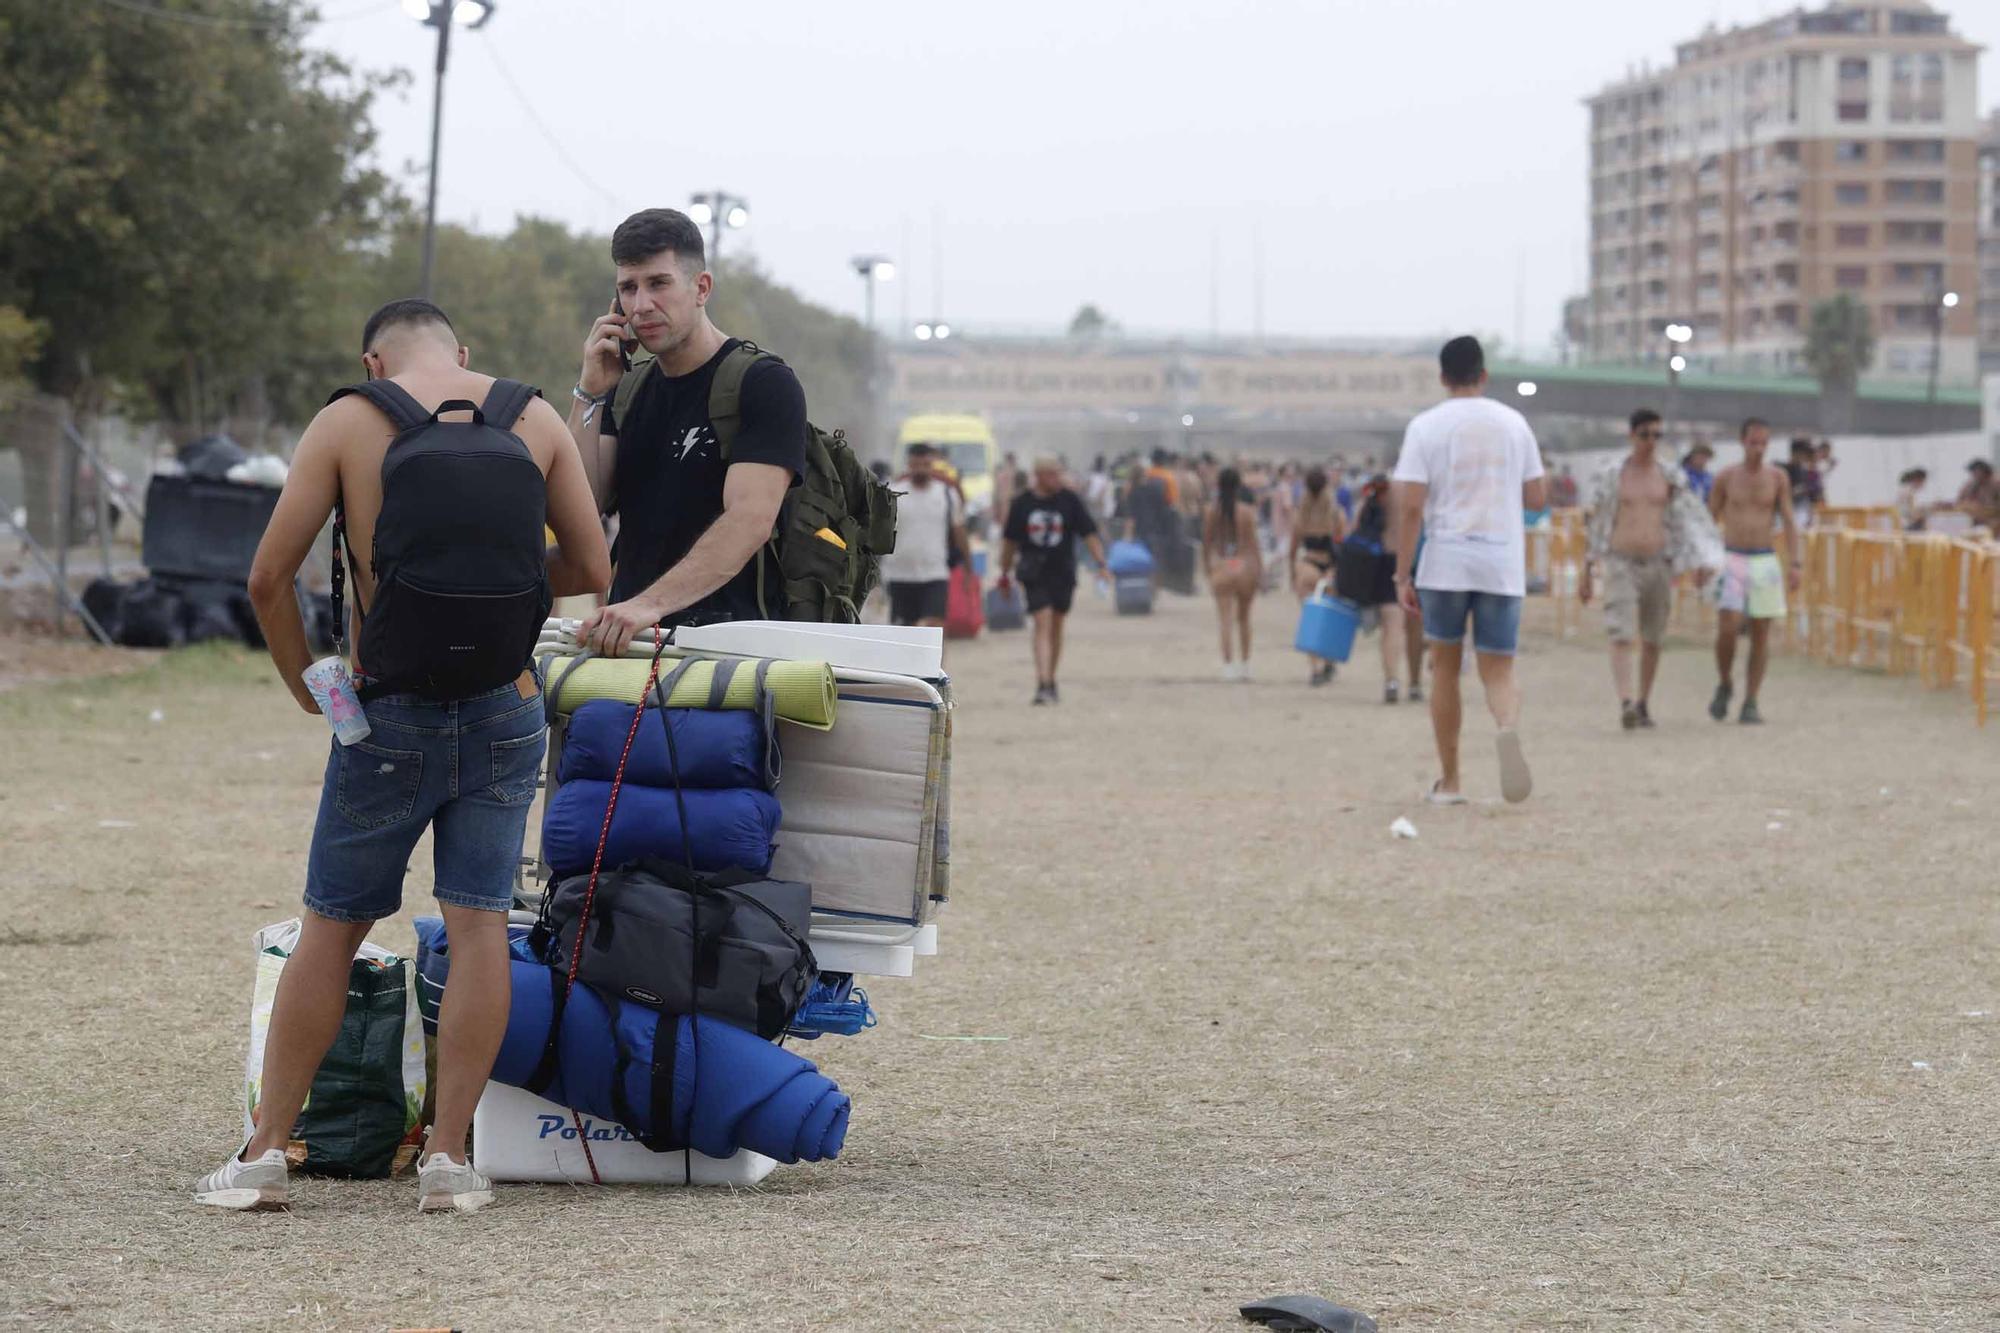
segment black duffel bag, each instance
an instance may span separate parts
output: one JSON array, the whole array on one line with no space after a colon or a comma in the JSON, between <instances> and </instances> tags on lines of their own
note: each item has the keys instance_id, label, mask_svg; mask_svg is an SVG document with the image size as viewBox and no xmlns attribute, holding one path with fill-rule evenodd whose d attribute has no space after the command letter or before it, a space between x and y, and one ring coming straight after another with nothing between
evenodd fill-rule
<instances>
[{"instance_id":1,"label":"black duffel bag","mask_svg":"<svg viewBox=\"0 0 2000 1333\"><path fill-rule=\"evenodd\" d=\"M664 859L645 859L599 874L576 981L665 1013L714 1017L774 1040L786 1030L818 974L818 964L806 939L810 926L810 885L765 879L737 870L703 874ZM590 877L579 873L550 888L531 942L559 973L568 970Z\"/></svg>"}]
</instances>

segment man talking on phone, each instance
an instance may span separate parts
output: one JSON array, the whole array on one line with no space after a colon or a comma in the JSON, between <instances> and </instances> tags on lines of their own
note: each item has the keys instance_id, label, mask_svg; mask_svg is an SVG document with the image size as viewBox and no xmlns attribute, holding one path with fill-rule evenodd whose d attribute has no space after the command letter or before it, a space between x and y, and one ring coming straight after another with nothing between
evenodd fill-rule
<instances>
[{"instance_id":1,"label":"man talking on phone","mask_svg":"<svg viewBox=\"0 0 2000 1333\"><path fill-rule=\"evenodd\" d=\"M619 519L609 603L585 618L578 637L586 648L605 656L619 656L637 633L648 628L760 618L760 604L783 605L775 564L755 558L772 536L783 500L806 468L807 411L803 390L791 369L775 357L758 357L743 374L733 441L725 460L711 411L711 390L719 366L743 343L715 328L706 310L713 288L700 228L676 209L648 209L625 219L612 234L616 297L588 334L569 421L600 510ZM638 347L654 356L635 385L619 393L629 356Z\"/></svg>"}]
</instances>

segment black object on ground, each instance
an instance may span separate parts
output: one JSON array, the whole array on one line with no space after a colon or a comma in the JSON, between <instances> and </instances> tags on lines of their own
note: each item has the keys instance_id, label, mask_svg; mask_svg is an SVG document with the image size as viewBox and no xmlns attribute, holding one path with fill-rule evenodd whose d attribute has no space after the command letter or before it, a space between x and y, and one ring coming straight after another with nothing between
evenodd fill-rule
<instances>
[{"instance_id":1,"label":"black object on ground","mask_svg":"<svg viewBox=\"0 0 2000 1333\"><path fill-rule=\"evenodd\" d=\"M87 586L82 596L83 604L115 643L126 647L165 648L220 639L242 642L255 649L267 646L244 583L211 579L148 578L129 583L99 578ZM334 629L330 601L326 594L300 594L301 609L309 645L318 653L331 650Z\"/></svg>"},{"instance_id":2,"label":"black object on ground","mask_svg":"<svg viewBox=\"0 0 2000 1333\"><path fill-rule=\"evenodd\" d=\"M1269 1298L1239 1307L1242 1318L1287 1333L1309 1333L1313 1330L1323 1330L1327 1333L1378 1333L1378 1326L1373 1317L1312 1295L1287 1295Z\"/></svg>"},{"instance_id":3,"label":"black object on ground","mask_svg":"<svg viewBox=\"0 0 2000 1333\"><path fill-rule=\"evenodd\" d=\"M278 488L187 476L155 475L148 485L142 541L142 559L152 575L247 583L255 553L281 493Z\"/></svg>"}]
</instances>

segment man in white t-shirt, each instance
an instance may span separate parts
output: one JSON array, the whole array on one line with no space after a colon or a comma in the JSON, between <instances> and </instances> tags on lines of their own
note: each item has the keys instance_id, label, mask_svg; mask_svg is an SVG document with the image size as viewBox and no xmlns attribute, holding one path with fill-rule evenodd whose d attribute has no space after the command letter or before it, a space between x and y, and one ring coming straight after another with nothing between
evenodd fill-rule
<instances>
[{"instance_id":1,"label":"man in white t-shirt","mask_svg":"<svg viewBox=\"0 0 2000 1333\"><path fill-rule=\"evenodd\" d=\"M953 488L934 472L935 452L931 445L917 442L908 451L908 472L891 485L901 493L897 507L897 538L894 552L882 558L882 575L889 597L892 625L942 626L946 619L952 551L965 556L967 549L961 504Z\"/></svg>"},{"instance_id":2,"label":"man in white t-shirt","mask_svg":"<svg viewBox=\"0 0 2000 1333\"><path fill-rule=\"evenodd\" d=\"M1462 713L1459 684L1465 634L1469 621L1486 700L1497 724L1502 793L1510 803L1525 800L1533 788L1517 729L1521 703L1513 666L1526 579L1524 510L1547 507L1547 484L1537 442L1521 413L1482 396L1487 380L1482 348L1474 337L1453 338L1440 352L1441 377L1448 399L1418 415L1408 427L1395 471L1398 542L1397 593L1405 612L1421 616L1433 664L1432 721L1443 772L1427 797L1435 804L1463 804L1457 755Z\"/></svg>"}]
</instances>

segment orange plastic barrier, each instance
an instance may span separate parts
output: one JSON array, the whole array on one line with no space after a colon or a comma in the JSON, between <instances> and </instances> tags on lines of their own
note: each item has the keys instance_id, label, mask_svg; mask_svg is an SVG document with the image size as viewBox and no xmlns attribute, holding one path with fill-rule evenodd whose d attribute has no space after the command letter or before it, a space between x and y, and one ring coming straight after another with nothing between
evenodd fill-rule
<instances>
[{"instance_id":1,"label":"orange plastic barrier","mask_svg":"<svg viewBox=\"0 0 2000 1333\"><path fill-rule=\"evenodd\" d=\"M1803 535L1803 575L1785 624L1782 646L1831 665L1884 670L1892 674L1913 675L1934 689L1965 687L1981 727L1992 712L1993 687L2000 684L2000 544L1987 540L1899 531L1891 508L1821 510L1821 521ZM1531 536L1531 565L1554 600L1559 635L1582 623L1583 608L1576 595L1587 548L1582 513L1558 510L1548 529ZM1714 615L1687 579L1682 581L1677 618L1685 631L1691 616L1705 630Z\"/></svg>"}]
</instances>

